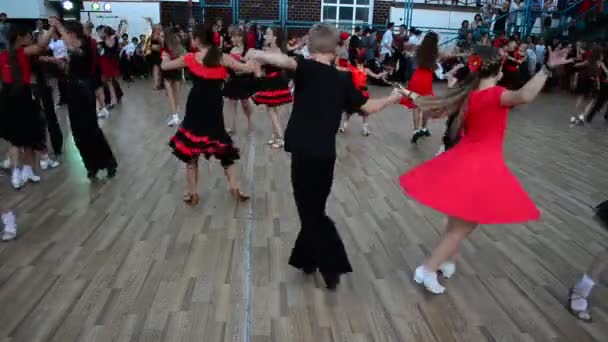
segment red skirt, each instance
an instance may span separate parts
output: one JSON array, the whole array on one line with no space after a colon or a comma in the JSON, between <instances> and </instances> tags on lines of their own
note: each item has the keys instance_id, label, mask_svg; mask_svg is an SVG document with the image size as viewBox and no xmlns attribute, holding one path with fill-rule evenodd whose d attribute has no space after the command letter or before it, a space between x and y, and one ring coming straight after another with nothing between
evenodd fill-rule
<instances>
[{"instance_id":1,"label":"red skirt","mask_svg":"<svg viewBox=\"0 0 608 342\"><path fill-rule=\"evenodd\" d=\"M480 224L506 224L521 223L537 219L541 216L539 210L515 177L507 167L501 153L496 146L492 147L467 138L466 133L461 141L449 150L409 171L400 177L400 183L406 194L423 204L447 215Z\"/></svg>"},{"instance_id":2,"label":"red skirt","mask_svg":"<svg viewBox=\"0 0 608 342\"><path fill-rule=\"evenodd\" d=\"M433 71L430 69L420 67L415 70L409 83L408 84L407 89L418 94L422 96L434 96L433 87L432 88L433 78ZM399 102L406 107L411 109L416 107L414 103L408 98L404 98Z\"/></svg>"},{"instance_id":3,"label":"red skirt","mask_svg":"<svg viewBox=\"0 0 608 342\"><path fill-rule=\"evenodd\" d=\"M120 65L119 60L114 58L105 56L101 56L99 59L99 62L101 70L102 78L106 79L119 77L121 74L120 69Z\"/></svg>"}]
</instances>

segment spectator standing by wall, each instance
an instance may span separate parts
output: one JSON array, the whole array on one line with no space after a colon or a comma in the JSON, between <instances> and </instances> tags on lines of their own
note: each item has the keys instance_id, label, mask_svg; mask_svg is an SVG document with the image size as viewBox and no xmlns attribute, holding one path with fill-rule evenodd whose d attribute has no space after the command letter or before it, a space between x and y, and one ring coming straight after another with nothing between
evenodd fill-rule
<instances>
[{"instance_id":1,"label":"spectator standing by wall","mask_svg":"<svg viewBox=\"0 0 608 342\"><path fill-rule=\"evenodd\" d=\"M10 28L10 23L8 22L8 18L6 13L0 13L0 51L5 50L3 49L8 49L8 36Z\"/></svg>"},{"instance_id":2,"label":"spectator standing by wall","mask_svg":"<svg viewBox=\"0 0 608 342\"><path fill-rule=\"evenodd\" d=\"M358 27L355 27L353 36L351 36L348 47L349 49L349 59L353 60L357 59L362 48L362 41L361 37L362 33L361 27L357 26Z\"/></svg>"},{"instance_id":3,"label":"spectator standing by wall","mask_svg":"<svg viewBox=\"0 0 608 342\"><path fill-rule=\"evenodd\" d=\"M519 32L519 27L520 27L523 7L523 3L519 0L512 0L510 4L509 12L510 14L507 21L507 35L511 35L511 33L515 32Z\"/></svg>"},{"instance_id":4,"label":"spectator standing by wall","mask_svg":"<svg viewBox=\"0 0 608 342\"><path fill-rule=\"evenodd\" d=\"M496 16L493 28L495 35L500 35L501 33L506 32L506 25L509 15L508 15L510 8L511 0L505 0L500 8L496 9Z\"/></svg>"},{"instance_id":5,"label":"spectator standing by wall","mask_svg":"<svg viewBox=\"0 0 608 342\"><path fill-rule=\"evenodd\" d=\"M391 63L393 55L393 35L394 23L390 22L387 26L387 29L383 35L381 43L381 49L380 54L381 62L386 63Z\"/></svg>"},{"instance_id":6,"label":"spectator standing by wall","mask_svg":"<svg viewBox=\"0 0 608 342\"><path fill-rule=\"evenodd\" d=\"M393 49L394 53L393 58L395 62L398 62L397 69L394 75L395 81L400 82L404 82L407 68L407 60L405 54L405 45L408 39L405 26L401 25L399 28L399 32L393 38Z\"/></svg>"}]
</instances>

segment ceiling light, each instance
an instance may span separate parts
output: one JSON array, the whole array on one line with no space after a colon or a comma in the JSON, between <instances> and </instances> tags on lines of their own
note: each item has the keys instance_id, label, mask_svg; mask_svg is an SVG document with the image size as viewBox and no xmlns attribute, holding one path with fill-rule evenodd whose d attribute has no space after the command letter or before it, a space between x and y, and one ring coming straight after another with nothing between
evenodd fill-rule
<instances>
[{"instance_id":1,"label":"ceiling light","mask_svg":"<svg viewBox=\"0 0 608 342\"><path fill-rule=\"evenodd\" d=\"M74 8L74 6L73 2L69 0L66 0L62 2L62 6L65 10L70 11Z\"/></svg>"},{"instance_id":2,"label":"ceiling light","mask_svg":"<svg viewBox=\"0 0 608 342\"><path fill-rule=\"evenodd\" d=\"M104 3L103 9L106 11L110 11L111 9L111 3L105 2L107 3Z\"/></svg>"}]
</instances>

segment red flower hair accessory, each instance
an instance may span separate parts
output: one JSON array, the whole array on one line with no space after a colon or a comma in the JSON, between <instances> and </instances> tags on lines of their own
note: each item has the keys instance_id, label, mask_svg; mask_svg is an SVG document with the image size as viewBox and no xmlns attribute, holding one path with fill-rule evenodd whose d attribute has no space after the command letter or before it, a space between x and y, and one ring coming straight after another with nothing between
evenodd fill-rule
<instances>
[{"instance_id":1,"label":"red flower hair accessory","mask_svg":"<svg viewBox=\"0 0 608 342\"><path fill-rule=\"evenodd\" d=\"M342 32L340 35L341 40L344 41L348 39L349 38L349 34L346 32Z\"/></svg>"},{"instance_id":2,"label":"red flower hair accessory","mask_svg":"<svg viewBox=\"0 0 608 342\"><path fill-rule=\"evenodd\" d=\"M470 55L468 59L468 67L471 72L478 72L481 67L483 63L483 62L480 56L478 55Z\"/></svg>"}]
</instances>

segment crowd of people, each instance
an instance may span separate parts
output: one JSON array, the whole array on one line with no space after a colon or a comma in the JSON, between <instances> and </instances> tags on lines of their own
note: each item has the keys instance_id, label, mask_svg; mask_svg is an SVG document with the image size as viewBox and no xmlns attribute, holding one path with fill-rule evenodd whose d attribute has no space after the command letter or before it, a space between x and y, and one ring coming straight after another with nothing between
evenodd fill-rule
<instances>
[{"instance_id":1,"label":"crowd of people","mask_svg":"<svg viewBox=\"0 0 608 342\"><path fill-rule=\"evenodd\" d=\"M355 113L363 118L363 135L369 135L368 119L388 106L400 104L412 113L414 125L412 144L431 134L426 122L439 118L448 118L440 154L401 176L400 185L408 196L447 215L446 233L428 259L414 271L414 280L436 295L446 291L437 274L449 279L456 271L455 260L461 244L479 225L521 223L538 219L540 212L505 164L502 147L509 109L533 101L546 86L566 80L583 98L584 112L575 116L575 120L590 121L598 104L600 108L608 98L604 85L608 72L602 60L608 56L602 44L591 44L587 50L583 43L546 42L529 37L523 43L517 35L507 38L504 32L493 40L446 52L439 49L439 34L400 27L396 33L392 23L378 40L373 29L355 28L353 34L337 31L333 25L315 24L305 36L287 38L281 28L244 23L225 28L222 21L164 28L150 20L150 35L128 39L125 20L115 29L50 18L33 33L11 25L0 59L0 137L10 144L6 168L10 169L12 186L16 189L41 180L34 170L37 158L41 168L56 167L64 145L61 129L57 122L51 80L56 78L61 102L66 104L74 141L91 181L104 169L109 179L116 176L118 163L98 123L123 98L120 82L152 75L155 90L166 90L170 126L179 126L168 142L173 155L186 165L187 192L182 200L190 206L198 205L198 167L200 157L220 159L231 195L240 203L250 198L240 190L237 163L241 155L232 138L239 107L250 123L253 103L266 109L271 126L270 147L291 152L291 177L301 228L288 263L308 274L320 272L329 289L336 289L343 274L353 271L336 226L324 209L332 187L336 153L336 134L346 130L348 119ZM606 266L605 258L571 290L569 309L580 319L590 320L587 298L600 269ZM2 241L14 239L17 233L14 213L4 207ZM368 77L395 88L389 96L372 99L368 90ZM435 97L432 81L436 78L447 78L449 90ZM185 105L181 107L178 89L184 78L192 83ZM48 157L47 130L55 159ZM292 111L286 124L284 119L289 105ZM473 180L462 185L462 178Z\"/></svg>"}]
</instances>

